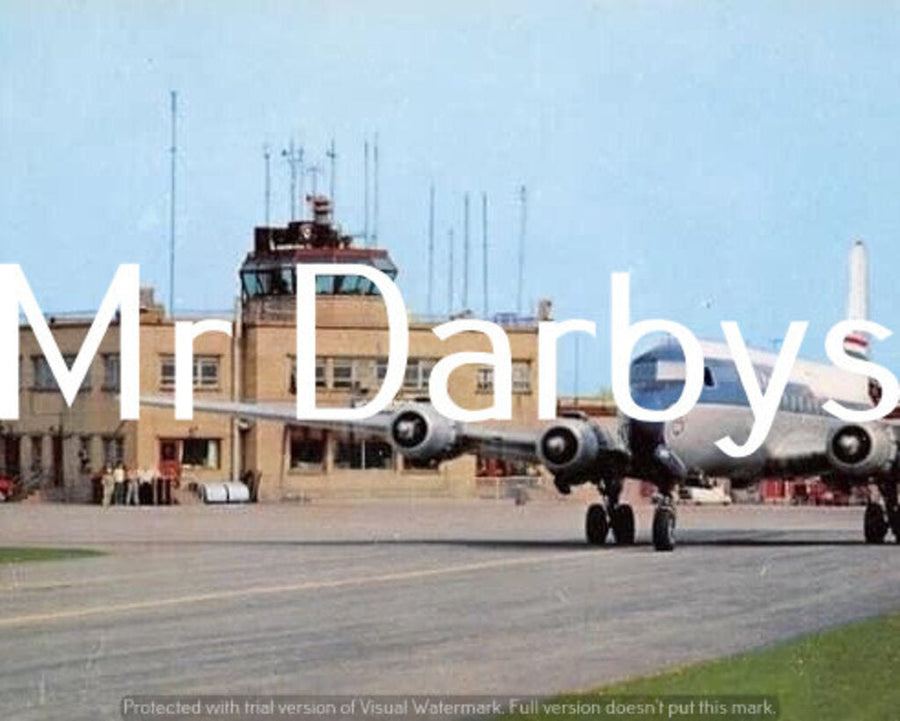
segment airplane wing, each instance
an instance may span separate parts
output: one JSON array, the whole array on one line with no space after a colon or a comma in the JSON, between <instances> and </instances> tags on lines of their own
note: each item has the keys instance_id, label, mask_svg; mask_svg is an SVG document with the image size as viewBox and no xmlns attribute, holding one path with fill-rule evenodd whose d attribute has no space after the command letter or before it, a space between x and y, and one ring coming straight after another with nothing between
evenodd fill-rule
<instances>
[{"instance_id":1,"label":"airplane wing","mask_svg":"<svg viewBox=\"0 0 900 721\"><path fill-rule=\"evenodd\" d=\"M587 419L562 418L536 429L515 429L452 421L442 416L428 403L403 403L363 420L345 421L298 420L294 403L249 403L201 400L194 400L194 412L223 414L243 418L280 422L292 426L376 435L387 439L399 453L413 460L440 461L468 453L504 460L542 463L556 477L563 476L571 484L624 475L630 456L617 435ZM140 399L143 406L174 409L174 398L170 396L153 396Z\"/></svg>"}]
</instances>

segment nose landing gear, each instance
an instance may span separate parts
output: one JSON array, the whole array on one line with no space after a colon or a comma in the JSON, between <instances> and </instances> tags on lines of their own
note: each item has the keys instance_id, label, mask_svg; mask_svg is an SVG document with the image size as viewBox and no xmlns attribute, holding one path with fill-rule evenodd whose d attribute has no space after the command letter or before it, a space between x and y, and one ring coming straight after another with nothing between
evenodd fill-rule
<instances>
[{"instance_id":1,"label":"nose landing gear","mask_svg":"<svg viewBox=\"0 0 900 721\"><path fill-rule=\"evenodd\" d=\"M667 491L662 494L653 516L652 533L654 548L658 551L673 551L675 546L676 511L671 491Z\"/></svg>"}]
</instances>

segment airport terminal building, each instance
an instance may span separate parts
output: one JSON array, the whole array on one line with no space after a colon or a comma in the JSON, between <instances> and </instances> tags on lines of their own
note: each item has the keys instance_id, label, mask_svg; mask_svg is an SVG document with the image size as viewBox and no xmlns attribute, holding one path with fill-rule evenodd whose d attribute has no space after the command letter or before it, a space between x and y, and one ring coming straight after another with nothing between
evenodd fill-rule
<instances>
[{"instance_id":1,"label":"airport terminal building","mask_svg":"<svg viewBox=\"0 0 900 721\"><path fill-rule=\"evenodd\" d=\"M20 420L0 425L0 463L6 474L20 476L28 488L40 488L45 496L84 503L96 495L96 477L105 465L123 462L129 469L164 469L177 474L182 490L197 482L242 478L246 472L260 473L259 500L279 500L292 498L474 495L483 478L536 473L534 468L515 467L466 456L430 468L400 458L383 438L308 429L276 422L197 413L192 421L175 421L172 409L142 408L140 421L119 420L119 328L111 324L73 406L67 407L29 325L20 328ZM395 278L398 270L385 248L359 248L332 223L328 199L316 198L314 220L289 223L286 227L256 228L253 246L240 268L241 299L227 319L232 325L232 338L218 332L201 335L194 341L194 398L251 402L292 402L295 397L295 264L318 262L368 264ZM316 385L319 406L348 406L373 396L386 370L388 327L382 299L371 282L359 276L320 277L317 289ZM175 390L174 323L148 288L141 295L141 395L169 394ZM490 351L488 338L473 332L440 341L431 329L442 320L409 317L409 359L399 400L427 397L430 370L441 357L460 351ZM551 315L547 303L534 318L505 315L500 319L509 338L513 361L513 423L524 427L537 423L537 322ZM493 379L490 367L464 366L450 374L449 391L455 402L466 408L486 407L492 401ZM62 316L47 318L65 360L71 365L93 319Z\"/></svg>"}]
</instances>

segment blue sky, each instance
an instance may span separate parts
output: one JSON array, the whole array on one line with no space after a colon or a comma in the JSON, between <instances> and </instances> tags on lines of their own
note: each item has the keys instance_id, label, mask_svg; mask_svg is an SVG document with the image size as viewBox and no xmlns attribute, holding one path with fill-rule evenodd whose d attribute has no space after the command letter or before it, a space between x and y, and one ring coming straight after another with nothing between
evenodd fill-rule
<instances>
[{"instance_id":1,"label":"blue sky","mask_svg":"<svg viewBox=\"0 0 900 721\"><path fill-rule=\"evenodd\" d=\"M559 316L597 319L598 340L580 342L582 391L608 383L609 273L631 269L634 316L678 319L702 336L720 337L719 320L738 320L750 342L769 347L795 318L813 322L803 354L821 358L823 332L845 314L847 252L853 239L865 238L871 255L873 318L894 329L900 310L894 279L900 258L900 7L888 2L493 2L120 2L0 2L0 262L20 262L45 309L96 308L117 263L140 262L144 279L167 296L169 90L179 90L178 307L194 309L228 308L236 288L235 271L263 219L263 143L279 151L293 134L319 163L332 136L338 148L337 211L347 229L362 227L362 141L378 131L381 151L380 237L401 266L400 284L409 306L425 310L428 185L437 185L438 311L446 305L446 236L451 226L462 236L462 194L473 193L473 236L477 237L479 193L488 192L491 206L491 312L515 308L518 186L526 183L530 193L525 297L551 296ZM284 223L289 211L287 165L273 156L273 219ZM877 359L900 371L900 343L893 338L875 346ZM572 389L572 341L560 361L562 391ZM474 305L480 309L480 255L475 252L472 273Z\"/></svg>"}]
</instances>

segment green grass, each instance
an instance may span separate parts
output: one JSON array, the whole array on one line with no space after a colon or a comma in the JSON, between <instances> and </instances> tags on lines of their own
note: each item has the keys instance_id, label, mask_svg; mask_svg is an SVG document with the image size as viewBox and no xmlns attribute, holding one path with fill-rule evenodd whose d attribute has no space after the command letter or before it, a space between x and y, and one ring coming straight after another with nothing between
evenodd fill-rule
<instances>
[{"instance_id":1,"label":"green grass","mask_svg":"<svg viewBox=\"0 0 900 721\"><path fill-rule=\"evenodd\" d=\"M104 555L100 552L86 549L70 548L13 547L0 547L0 565L5 564L39 561L64 560Z\"/></svg>"},{"instance_id":2,"label":"green grass","mask_svg":"<svg viewBox=\"0 0 900 721\"><path fill-rule=\"evenodd\" d=\"M640 697L653 701L665 696L739 696L764 695L777 698L782 721L883 721L900 718L900 615L889 615L839 627L735 656L680 668L655 676L639 678L599 688L584 694L571 694L554 701L607 701L625 696ZM585 715L540 713L511 715L505 719L533 719L589 718ZM760 716L676 714L671 719L694 719L765 718ZM594 716L590 718L615 718L621 720L670 718L664 714L623 714Z\"/></svg>"}]
</instances>

